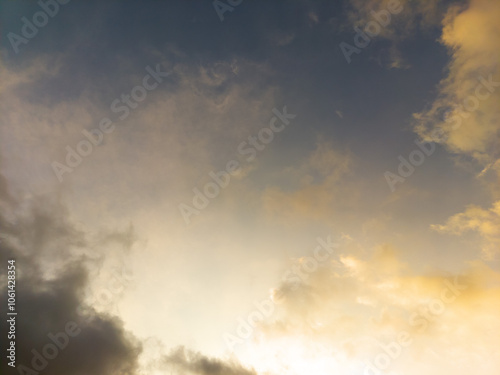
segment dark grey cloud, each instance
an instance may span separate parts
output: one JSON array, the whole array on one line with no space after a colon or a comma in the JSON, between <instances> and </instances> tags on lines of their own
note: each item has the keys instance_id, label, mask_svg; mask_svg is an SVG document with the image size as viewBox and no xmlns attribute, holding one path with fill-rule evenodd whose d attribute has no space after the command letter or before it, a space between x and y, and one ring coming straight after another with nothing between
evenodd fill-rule
<instances>
[{"instance_id":1,"label":"dark grey cloud","mask_svg":"<svg viewBox=\"0 0 500 375\"><path fill-rule=\"evenodd\" d=\"M141 344L124 329L122 322L116 317L95 312L83 317L78 308L84 305L84 292L89 280L89 258L80 250L90 244L89 235L71 223L62 204L48 197L35 197L28 203L16 200L9 192L5 178L0 175L0 205L3 209L0 215L0 284L1 290L0 323L2 335L0 342L2 357L2 374L28 374L45 373L66 375L89 374L99 375L136 373L138 357L141 351ZM6 356L8 347L6 333L9 327L7 321L7 267L9 259L15 259L17 272L16 289L16 365L16 370L8 366ZM130 231L123 233L110 233L107 240L120 241L125 247L130 241ZM58 337L59 349L50 337ZM53 270L47 270L47 264L55 266ZM37 354L55 358L46 359Z\"/></svg>"},{"instance_id":2,"label":"dark grey cloud","mask_svg":"<svg viewBox=\"0 0 500 375\"><path fill-rule=\"evenodd\" d=\"M85 303L85 293L94 270L100 268L107 254L106 245L118 245L125 254L132 248L138 237L131 225L122 231L104 231L95 236L76 226L69 218L69 213L64 204L53 195L38 196L22 200L9 191L8 181L0 174L0 281L1 292L0 323L2 335L0 342L2 374L18 374L87 375L138 374L138 360L144 346L133 334L125 330L122 322L118 317L99 312ZM157 362L155 367L165 367L178 373L200 375L256 375L255 371L245 368L237 362L208 357L180 346ZM9 326L7 319L7 270L8 260L16 260L16 344L16 368L9 367L6 355L9 347L6 336ZM105 248L96 252L96 247Z\"/></svg>"},{"instance_id":3,"label":"dark grey cloud","mask_svg":"<svg viewBox=\"0 0 500 375\"><path fill-rule=\"evenodd\" d=\"M201 375L256 375L256 372L252 369L247 369L237 362L229 361L225 361L215 358L210 358L199 353L187 349L183 347L179 347L163 358L163 363L167 369L175 370L175 373Z\"/></svg>"}]
</instances>

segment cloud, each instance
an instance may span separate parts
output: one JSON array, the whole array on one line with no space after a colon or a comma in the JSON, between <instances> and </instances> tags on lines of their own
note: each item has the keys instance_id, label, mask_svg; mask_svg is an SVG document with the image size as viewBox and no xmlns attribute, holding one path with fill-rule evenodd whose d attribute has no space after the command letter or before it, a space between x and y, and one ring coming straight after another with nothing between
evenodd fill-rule
<instances>
[{"instance_id":1,"label":"cloud","mask_svg":"<svg viewBox=\"0 0 500 375\"><path fill-rule=\"evenodd\" d=\"M313 24L318 24L319 22L319 18L317 13L313 11L310 11L308 14L308 18L310 23Z\"/></svg>"},{"instance_id":2,"label":"cloud","mask_svg":"<svg viewBox=\"0 0 500 375\"><path fill-rule=\"evenodd\" d=\"M272 44L280 47L285 46L286 46L292 43L296 37L296 34L292 32L278 31L274 31L269 37L269 38Z\"/></svg>"},{"instance_id":3,"label":"cloud","mask_svg":"<svg viewBox=\"0 0 500 375\"><path fill-rule=\"evenodd\" d=\"M328 142L318 141L315 149L306 159L303 163L295 167L289 167L282 172L284 181L291 180L286 190L279 187L269 187L262 194L263 208L272 216L320 218L328 217L333 207L340 203L337 199L338 195L346 189L346 184L340 184L343 178L348 175L353 162L351 154L347 151L341 151L334 149ZM343 194L343 201L347 196Z\"/></svg>"},{"instance_id":4,"label":"cloud","mask_svg":"<svg viewBox=\"0 0 500 375\"><path fill-rule=\"evenodd\" d=\"M481 369L491 375L495 373L494 367L500 364L500 352L493 350L498 340L491 331L500 328L500 323L496 312L500 295L500 274L480 261L473 262L461 275L454 275L436 270L428 273L418 273L401 259L401 253L391 245L385 244L367 250L354 240L342 246L339 254L293 287L291 280L285 280L276 288L275 295L280 295L274 314L257 327L252 344L259 348L260 357L252 357L255 362L268 360L283 352L296 350L307 369L323 363L323 370L345 369L354 364L368 363L382 350L380 345L386 345L394 341L400 332L406 332L412 339L411 345L402 350L401 358L392 364L390 370L399 371L412 375L421 372L425 363L431 365L437 373L451 371L458 374L465 374L473 368ZM457 298L452 301L444 299L450 295L450 285L459 285L460 290ZM293 356L289 356L286 362L292 370L298 365ZM436 348L440 357L439 361L429 352L427 348Z\"/></svg>"},{"instance_id":5,"label":"cloud","mask_svg":"<svg viewBox=\"0 0 500 375\"><path fill-rule=\"evenodd\" d=\"M483 240L482 247L482 258L485 260L495 260L500 252L500 201L496 201L490 209L484 209L475 205L468 206L464 212L451 216L444 225L431 225L431 228L439 232L446 233L450 233L456 235L462 235L469 231L475 231L479 233Z\"/></svg>"},{"instance_id":6,"label":"cloud","mask_svg":"<svg viewBox=\"0 0 500 375\"><path fill-rule=\"evenodd\" d=\"M176 373L186 374L187 373L195 375L256 375L255 371L244 367L236 361L225 361L215 358L210 358L194 351L188 350L183 347L180 347L173 350L170 354L163 357L163 362L166 367L171 369L175 369Z\"/></svg>"},{"instance_id":7,"label":"cloud","mask_svg":"<svg viewBox=\"0 0 500 375\"><path fill-rule=\"evenodd\" d=\"M373 20L373 12L379 12L388 8L389 4L395 4L394 7L398 9L398 5L402 7L401 12L392 16L389 24L383 27L379 35L381 37L393 41L401 41L415 34L416 30L425 31L440 26L440 22L446 10L446 6L435 0L419 0L415 1L405 0L390 1L384 0L371 0L367 1L359 0L350 0L347 12L349 23L363 28L367 23Z\"/></svg>"},{"instance_id":8,"label":"cloud","mask_svg":"<svg viewBox=\"0 0 500 375\"><path fill-rule=\"evenodd\" d=\"M6 267L9 259L15 259L16 273L16 359L17 371L2 361L3 370L13 374L28 368L33 369L33 349L40 353L52 342L48 335L67 331L68 324L77 324L70 331L79 333L74 337L70 337L66 347L60 350L54 359L49 349L49 358L43 365L43 359L38 360L43 369L53 374L79 374L83 372L99 375L107 375L116 373L135 374L141 346L124 328L119 318L105 314L95 313L91 319L82 319L78 308L85 305L85 292L89 284L88 266L92 263L87 256L93 251L87 251L91 242L87 233L78 228L68 219L69 215L60 202L44 198L33 198L31 202L18 202L5 187L5 178L1 176L0 204L5 208L0 217L0 262ZM2 271L0 278L2 300L7 301L7 275ZM1 319L2 332L7 332L7 320ZM2 352L7 353L6 340L2 340ZM2 304L1 313L6 316L6 304ZM119 234L109 234L116 238Z\"/></svg>"},{"instance_id":9,"label":"cloud","mask_svg":"<svg viewBox=\"0 0 500 375\"><path fill-rule=\"evenodd\" d=\"M172 350L170 354L157 356L149 363L142 360L143 342L125 329L124 324L118 316L112 315L110 306L100 305L98 295L104 286L111 290L111 286L95 280L104 278L113 264L123 264L125 258L139 238L131 225L123 231L111 231L102 229L94 235L72 221L70 212L54 193L20 199L10 192L7 180L0 173L0 262L6 266L8 260L15 259L16 271L16 361L17 369L10 368L3 360L2 365L7 374L33 374L30 369L68 375L86 373L101 375L123 374L128 375L141 374L144 368L155 369L167 368L178 373L198 375L256 375L255 371L244 367L235 360L211 358L183 347ZM50 335L60 336L68 332L68 323L75 336L66 335L69 339L66 346L58 351L55 357L33 360L36 353L43 353L53 342ZM0 275L1 299L7 300L7 274L3 271ZM2 332L7 332L9 327L5 318L0 324ZM157 340L153 349L162 351L163 343ZM0 349L7 353L6 340L1 340ZM6 304L1 304L0 313L6 317Z\"/></svg>"},{"instance_id":10,"label":"cloud","mask_svg":"<svg viewBox=\"0 0 500 375\"><path fill-rule=\"evenodd\" d=\"M403 58L402 53L399 48L397 44L392 44L389 48L380 48L378 56L373 58L380 66L385 67L397 69L408 69L412 66L407 62L407 60Z\"/></svg>"},{"instance_id":11,"label":"cloud","mask_svg":"<svg viewBox=\"0 0 500 375\"><path fill-rule=\"evenodd\" d=\"M363 30L374 21L381 25L374 37L387 43L377 45L376 54L372 58L381 66L393 69L407 69L412 67L401 51L401 47L405 41L409 40L419 33L430 35L440 27L449 5L435 0L371 0L367 1L359 0L350 0L346 9L347 19L344 29L352 29L352 27L358 27ZM390 14L390 18L386 25L384 20L389 9L394 9L395 14Z\"/></svg>"},{"instance_id":12,"label":"cloud","mask_svg":"<svg viewBox=\"0 0 500 375\"><path fill-rule=\"evenodd\" d=\"M65 66L71 57L40 58L19 71L0 63L0 89L12 93L1 97L0 142L5 150L4 172L14 186L36 193L66 189L86 185L89 180L101 180L100 184L89 189L105 189L107 179L113 178L114 193L128 193L139 185L164 192L167 185L178 194L190 193L193 186L202 175L208 177L208 172L225 167L226 162L236 157L238 144L269 121L275 102L276 88L269 84L270 70L268 66L241 59L200 64L165 61L165 66L172 67L174 73L154 91L124 120L120 121L110 107L111 102L141 82L146 66L168 59L161 52L142 66L120 67L124 78L116 88L111 78L103 78L95 83L83 82L79 88L81 95L59 98L64 88L59 87L60 75L52 73L49 67L59 64ZM68 147L74 148L84 137L81 131L95 129L103 117L109 117L115 124L114 132L105 136L103 141L73 172L64 174L64 183L60 185L51 165L53 161L65 163ZM123 175L123 184L116 186L115 170L123 170L123 164L128 165ZM171 180L167 175L178 175L179 179ZM72 77L66 77L69 82L74 82Z\"/></svg>"},{"instance_id":13,"label":"cloud","mask_svg":"<svg viewBox=\"0 0 500 375\"><path fill-rule=\"evenodd\" d=\"M446 146L452 152L470 156L479 162L483 167L499 159L500 110L497 104L500 98L500 91L498 87L500 79L500 67L496 45L500 45L500 26L497 21L500 14L500 3L483 0L473 0L465 7L451 6L443 21L443 31L440 42L447 47L451 56L451 60L447 67L448 75L438 84L439 94L427 110L414 115L416 120L415 131L423 138L437 140ZM435 137L439 129L443 132L443 136Z\"/></svg>"}]
</instances>

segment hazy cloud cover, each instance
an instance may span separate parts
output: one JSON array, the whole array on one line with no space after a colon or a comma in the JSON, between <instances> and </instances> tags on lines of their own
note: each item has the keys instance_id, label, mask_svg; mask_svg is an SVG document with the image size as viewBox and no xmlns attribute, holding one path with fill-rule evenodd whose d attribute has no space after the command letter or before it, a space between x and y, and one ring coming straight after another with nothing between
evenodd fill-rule
<instances>
[{"instance_id":1,"label":"hazy cloud cover","mask_svg":"<svg viewBox=\"0 0 500 375\"><path fill-rule=\"evenodd\" d=\"M500 3L493 1L382 0L204 1L4 1L0 1L1 27L0 68L0 350L8 352L8 260L16 259L16 368L9 367L3 354L1 370L8 374L252 375L355 374L497 374L500 363L498 330L500 222L499 92ZM339 246L328 252L320 240L328 238Z\"/></svg>"}]
</instances>

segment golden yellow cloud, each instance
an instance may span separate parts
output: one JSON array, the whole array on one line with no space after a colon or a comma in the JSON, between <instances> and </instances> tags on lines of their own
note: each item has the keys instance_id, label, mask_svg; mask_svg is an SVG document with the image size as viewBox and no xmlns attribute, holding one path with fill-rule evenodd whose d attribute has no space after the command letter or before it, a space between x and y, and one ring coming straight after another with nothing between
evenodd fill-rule
<instances>
[{"instance_id":1,"label":"golden yellow cloud","mask_svg":"<svg viewBox=\"0 0 500 375\"><path fill-rule=\"evenodd\" d=\"M500 43L500 25L498 21L500 14L500 3L496 1L480 0L472 0L466 8L450 7L443 21L443 30L441 41L449 50L451 55L447 77L439 84L439 94L428 110L414 115L417 122L415 130L422 138L441 142L453 152L470 155L485 165L499 159L500 110L498 106L500 95L500 55L498 47Z\"/></svg>"},{"instance_id":2,"label":"golden yellow cloud","mask_svg":"<svg viewBox=\"0 0 500 375\"><path fill-rule=\"evenodd\" d=\"M295 351L301 362L296 364L291 357L286 364L300 374L304 362L313 367L318 366L324 371L345 371L352 366L363 371L371 364L382 371L410 374L426 373L431 374L453 373L464 375L474 370L493 375L500 364L500 356L497 348L500 340L495 333L500 327L498 312L500 305L500 274L480 261L472 262L463 274L455 275L439 272L424 274L414 273L400 257L398 250L387 244L368 250L372 255L366 258L350 253L339 254L323 264L293 288L287 279L279 288L282 298L277 304L275 312L257 327L251 347L253 359L266 363L266 358L284 352ZM383 368L386 349L392 351L387 368ZM329 357L328 363L322 362Z\"/></svg>"},{"instance_id":3,"label":"golden yellow cloud","mask_svg":"<svg viewBox=\"0 0 500 375\"><path fill-rule=\"evenodd\" d=\"M454 215L447 220L446 224L442 225L431 225L433 229L440 232L449 233L456 235L461 235L468 231L477 231L483 239L482 250L482 258L485 260L493 260L500 252L500 201L496 201L490 209L484 209L475 205L468 206L464 212Z\"/></svg>"}]
</instances>

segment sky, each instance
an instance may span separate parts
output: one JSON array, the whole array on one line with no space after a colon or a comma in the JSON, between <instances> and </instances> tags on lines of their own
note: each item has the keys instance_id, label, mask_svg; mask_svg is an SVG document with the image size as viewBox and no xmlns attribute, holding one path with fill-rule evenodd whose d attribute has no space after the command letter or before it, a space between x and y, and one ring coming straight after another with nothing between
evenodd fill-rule
<instances>
[{"instance_id":1,"label":"sky","mask_svg":"<svg viewBox=\"0 0 500 375\"><path fill-rule=\"evenodd\" d=\"M500 2L488 0L338 0L252 1L248 0L158 1L0 0L0 269L2 374L103 375L335 375L498 374L500 363L500 106Z\"/></svg>"}]
</instances>

